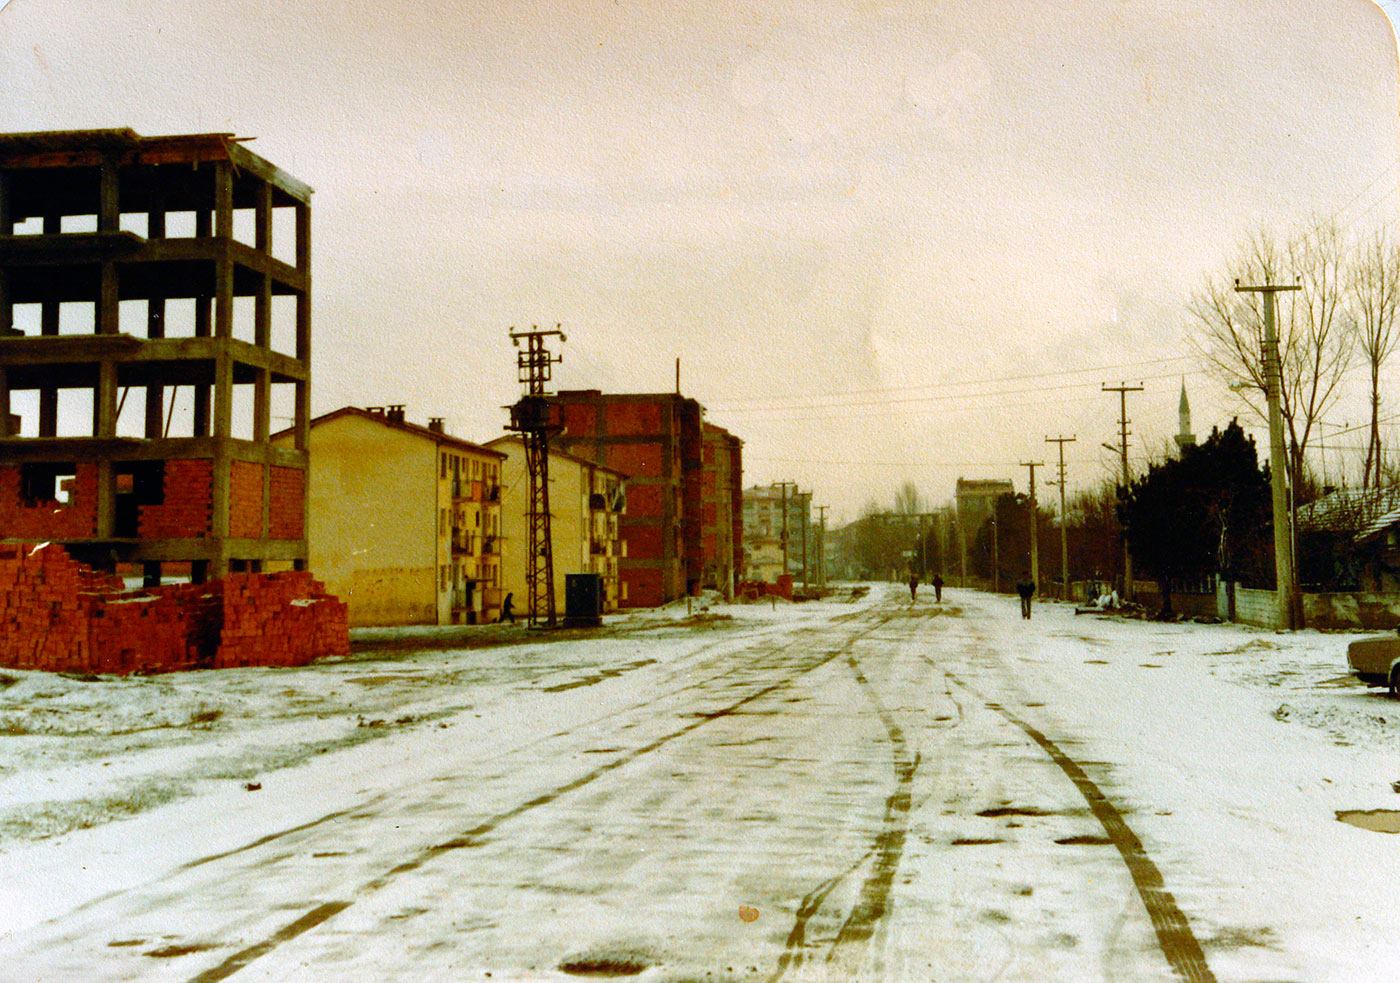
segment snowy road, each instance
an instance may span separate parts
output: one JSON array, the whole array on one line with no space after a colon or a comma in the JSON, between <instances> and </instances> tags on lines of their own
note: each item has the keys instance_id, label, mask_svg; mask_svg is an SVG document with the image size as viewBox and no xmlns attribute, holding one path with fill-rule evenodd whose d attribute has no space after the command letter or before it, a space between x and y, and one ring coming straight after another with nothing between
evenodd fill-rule
<instances>
[{"instance_id":1,"label":"snowy road","mask_svg":"<svg viewBox=\"0 0 1400 983\"><path fill-rule=\"evenodd\" d=\"M1224 627L1119 623L1042 605L1028 625L1007 599L951 591L941 607L882 586L863 602L730 610L736 619L697 629L439 656L427 663L390 663L412 681L424 724L268 771L256 792L216 782L130 818L6 848L0 976L17 979L636 979L893 980L1391 979L1400 971L1400 935L1392 927L1400 890L1400 839L1337 822L1335 810L1396 807L1395 706L1339 678L1316 679L1344 636L1277 636ZM446 658L498 660L463 705L459 681L434 686ZM334 671L383 673L369 662ZM1284 704L1280 682L1300 677Z\"/></svg>"}]
</instances>

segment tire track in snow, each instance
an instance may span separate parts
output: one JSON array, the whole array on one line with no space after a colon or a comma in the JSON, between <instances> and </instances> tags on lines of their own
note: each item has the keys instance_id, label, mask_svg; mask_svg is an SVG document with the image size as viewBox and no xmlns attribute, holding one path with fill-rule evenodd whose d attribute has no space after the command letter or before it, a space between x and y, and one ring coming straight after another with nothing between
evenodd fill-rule
<instances>
[{"instance_id":1,"label":"tire track in snow","mask_svg":"<svg viewBox=\"0 0 1400 983\"><path fill-rule=\"evenodd\" d=\"M1054 761L1079 791L1121 855L1149 917L1162 951L1175 973L1192 983L1215 983L1215 977L1185 915L1166 886L1160 869L1147 853L1140 839L1127 823L1121 812L1076 762L1062 751L1049 737L1000 703L989 700L972 686L945 670L947 677L1024 732Z\"/></svg>"},{"instance_id":2,"label":"tire track in snow","mask_svg":"<svg viewBox=\"0 0 1400 983\"><path fill-rule=\"evenodd\" d=\"M863 693L870 702L886 731L891 751L895 787L886 800L881 829L871 846L850 865L819 885L802 898L770 983L777 983L789 970L802 965L806 959L806 926L836 887L873 857L872 870L862 884L857 901L840 928L827 953L828 964L841 957L844 961L859 955L887 914L893 881L903 854L912 803L912 783L921 759L917 753L911 758L904 732L880 699L853 652L848 652L846 661ZM851 953L848 946L859 946L859 951Z\"/></svg>"},{"instance_id":3,"label":"tire track in snow","mask_svg":"<svg viewBox=\"0 0 1400 983\"><path fill-rule=\"evenodd\" d=\"M447 852L475 847L500 826L523 814L551 803L716 720L728 717L748 705L790 686L800 678L849 653L857 639L889 622L891 615L872 611L860 613L874 618L872 622L857 629L839 646L826 652L809 664L793 670L787 676L717 710L703 712L696 720L605 763L577 778L486 819L451 839L430 846L362 885L351 899L321 902L266 938L232 954L220 963L192 977L190 983L215 983L236 973L280 946L310 931L351 906L355 901L379 890L401 875L411 872ZM799 639L770 648L769 654L776 655L804 641Z\"/></svg>"}]
</instances>

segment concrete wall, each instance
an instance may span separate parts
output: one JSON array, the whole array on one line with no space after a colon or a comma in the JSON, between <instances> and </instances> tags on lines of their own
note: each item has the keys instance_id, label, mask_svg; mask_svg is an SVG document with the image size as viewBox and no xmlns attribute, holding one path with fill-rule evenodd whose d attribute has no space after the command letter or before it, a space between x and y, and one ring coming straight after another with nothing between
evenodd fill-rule
<instances>
[{"instance_id":1,"label":"concrete wall","mask_svg":"<svg viewBox=\"0 0 1400 983\"><path fill-rule=\"evenodd\" d=\"M1235 622L1269 628L1280 628L1277 595L1275 591L1248 589L1235 586ZM1218 592L1218 599L1224 601L1224 590L1223 585Z\"/></svg>"},{"instance_id":2,"label":"concrete wall","mask_svg":"<svg viewBox=\"0 0 1400 983\"><path fill-rule=\"evenodd\" d=\"M1305 593L1302 597L1305 621L1308 627L1317 628L1390 630L1400 626L1400 593L1380 593L1353 592L1349 593Z\"/></svg>"}]
</instances>

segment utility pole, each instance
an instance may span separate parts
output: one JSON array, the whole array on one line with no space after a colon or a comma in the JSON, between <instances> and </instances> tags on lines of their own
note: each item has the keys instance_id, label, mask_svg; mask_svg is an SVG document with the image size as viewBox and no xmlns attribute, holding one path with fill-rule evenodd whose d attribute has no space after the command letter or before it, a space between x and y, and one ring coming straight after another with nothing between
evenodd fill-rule
<instances>
[{"instance_id":1,"label":"utility pole","mask_svg":"<svg viewBox=\"0 0 1400 983\"><path fill-rule=\"evenodd\" d=\"M815 507L819 514L819 523L817 536L818 550L817 558L818 568L818 588L824 592L826 586L825 537L826 533L826 513L829 507L823 505Z\"/></svg>"},{"instance_id":2,"label":"utility pole","mask_svg":"<svg viewBox=\"0 0 1400 983\"><path fill-rule=\"evenodd\" d=\"M1136 386L1121 384L1115 387L1104 383L1101 390L1105 392L1117 392L1120 397L1120 444L1118 449L1106 444L1104 446L1111 450L1119 450L1121 454L1122 482L1125 490L1130 483L1130 474L1128 458L1128 440L1129 432L1127 428L1130 422L1126 415L1126 395L1130 392L1141 392L1144 388L1141 383ZM1124 567L1124 600L1131 600L1133 596L1133 578L1131 557L1126 536L1123 545Z\"/></svg>"},{"instance_id":3,"label":"utility pole","mask_svg":"<svg viewBox=\"0 0 1400 983\"><path fill-rule=\"evenodd\" d=\"M549 498L549 437L563 429L553 420L545 389L552 376L552 364L562 361L562 356L554 356L544 347L547 337L557 336L561 342L567 341L561 329L541 330L533 326L530 332L510 332L511 340L517 349L518 380L525 388L525 394L510 410L510 423L507 428L522 434L528 475L527 552L526 576L529 625L535 628L542 619L547 627L554 627L557 621L552 550L551 516ZM522 339L527 343L521 348Z\"/></svg>"},{"instance_id":4,"label":"utility pole","mask_svg":"<svg viewBox=\"0 0 1400 983\"><path fill-rule=\"evenodd\" d=\"M809 524L811 491L806 493L796 492L795 497L799 504L801 523L801 546L802 550L801 573L804 590L809 587L808 563L809 557L807 532Z\"/></svg>"},{"instance_id":5,"label":"utility pole","mask_svg":"<svg viewBox=\"0 0 1400 983\"><path fill-rule=\"evenodd\" d=\"M772 482L771 487L780 487L782 495L782 528L781 537L783 552L783 575L787 576L789 568L789 544L788 502L787 487L796 488L796 483L789 481Z\"/></svg>"},{"instance_id":6,"label":"utility pole","mask_svg":"<svg viewBox=\"0 0 1400 983\"><path fill-rule=\"evenodd\" d=\"M1280 407L1281 385L1281 366L1275 322L1276 293L1283 291L1298 291L1299 284L1286 285L1268 284L1243 286L1237 278L1234 286L1237 291L1263 294L1265 336L1263 358L1265 371L1270 437L1270 463L1278 613L1281 626L1289 630L1301 627L1300 604L1294 572L1291 512L1289 508L1282 416Z\"/></svg>"},{"instance_id":7,"label":"utility pole","mask_svg":"<svg viewBox=\"0 0 1400 983\"><path fill-rule=\"evenodd\" d=\"M1067 536L1066 525L1066 467L1064 457L1064 444L1077 441L1076 435L1065 439L1062 435L1054 438L1046 437L1045 442L1058 444L1059 455L1057 484L1059 488L1060 508L1061 570L1061 583L1062 599L1067 600L1069 596Z\"/></svg>"},{"instance_id":8,"label":"utility pole","mask_svg":"<svg viewBox=\"0 0 1400 983\"><path fill-rule=\"evenodd\" d=\"M1038 547L1038 514L1036 493L1035 472L1036 467L1043 466L1043 462L1020 462L1020 466L1026 466L1029 470L1030 554L1031 570L1031 580L1039 592L1040 586Z\"/></svg>"},{"instance_id":9,"label":"utility pole","mask_svg":"<svg viewBox=\"0 0 1400 983\"><path fill-rule=\"evenodd\" d=\"M993 539L993 593L999 593L999 552L998 523L994 504L991 520Z\"/></svg>"}]
</instances>

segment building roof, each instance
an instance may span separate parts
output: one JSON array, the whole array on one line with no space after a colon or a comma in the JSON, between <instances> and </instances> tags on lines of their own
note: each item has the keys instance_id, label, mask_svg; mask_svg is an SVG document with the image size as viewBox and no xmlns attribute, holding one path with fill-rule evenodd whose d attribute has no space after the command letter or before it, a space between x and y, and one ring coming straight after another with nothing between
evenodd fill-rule
<instances>
[{"instance_id":1,"label":"building roof","mask_svg":"<svg viewBox=\"0 0 1400 983\"><path fill-rule=\"evenodd\" d=\"M1363 489L1340 489L1298 509L1299 529L1304 531L1348 534L1358 544L1373 538L1400 522L1400 486Z\"/></svg>"},{"instance_id":2,"label":"building roof","mask_svg":"<svg viewBox=\"0 0 1400 983\"><path fill-rule=\"evenodd\" d=\"M563 451L551 445L549 452L550 456L568 460L614 474L621 478L626 479L632 477L627 473L584 457ZM514 434L507 434L486 442L486 447L491 448L504 442L513 442L523 444L522 438Z\"/></svg>"},{"instance_id":3,"label":"building roof","mask_svg":"<svg viewBox=\"0 0 1400 983\"><path fill-rule=\"evenodd\" d=\"M431 440L436 443L501 459L507 457L503 453L467 440L414 423L390 419L387 415L352 406L347 406L312 418L310 424L311 428L348 416L360 417L400 431ZM295 428L288 428L272 435L272 439L293 435Z\"/></svg>"},{"instance_id":4,"label":"building roof","mask_svg":"<svg viewBox=\"0 0 1400 983\"><path fill-rule=\"evenodd\" d=\"M119 163L153 164L198 163L224 160L269 182L292 198L308 204L314 189L241 145L252 138L222 132L145 137L128 128L108 129L46 131L0 134L0 167L70 167L93 166L105 159L114 159Z\"/></svg>"}]
</instances>

